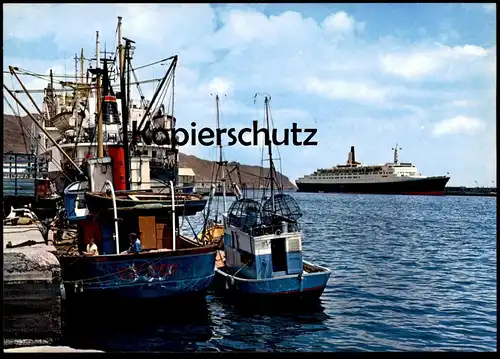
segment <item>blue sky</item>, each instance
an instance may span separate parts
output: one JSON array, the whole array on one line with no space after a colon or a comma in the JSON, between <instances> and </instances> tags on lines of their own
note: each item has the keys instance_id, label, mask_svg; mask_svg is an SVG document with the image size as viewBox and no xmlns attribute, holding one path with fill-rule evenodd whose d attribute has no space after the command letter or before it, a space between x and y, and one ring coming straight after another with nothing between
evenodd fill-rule
<instances>
[{"instance_id":1,"label":"blue sky","mask_svg":"<svg viewBox=\"0 0 500 359\"><path fill-rule=\"evenodd\" d=\"M176 83L175 114L179 123L188 128L193 120L199 127L215 125L215 104L211 93L226 94L221 103L223 127L243 128L263 118L263 103L252 104L255 92L266 92L272 95L271 107L273 120L278 129L290 128L293 121L303 128L318 128L317 147L279 147L283 173L293 180L314 170L344 163L351 145L356 146L357 159L369 165L392 161L391 149L397 141L401 147L400 160L413 162L423 175L451 175L450 185L491 185L496 178L496 6L492 4L301 4L217 5L201 4L179 5L156 4L4 5L4 68L13 65L39 73L47 73L51 67L56 74L74 73L74 56L83 46L87 58L94 57L96 29L100 32L101 47L114 48L117 16L123 16L123 35L136 41L135 67L175 54L179 55ZM225 148L225 158L249 164L259 164L261 151L255 147L234 146ZM185 146L183 152L215 160L214 148ZM141 80L161 76L165 66L157 66L137 72ZM31 89L43 89L45 81L26 77L26 86ZM153 92L153 85L145 85L142 89L149 97ZM7 84L12 84L10 75L3 75Z\"/></svg>"}]
</instances>

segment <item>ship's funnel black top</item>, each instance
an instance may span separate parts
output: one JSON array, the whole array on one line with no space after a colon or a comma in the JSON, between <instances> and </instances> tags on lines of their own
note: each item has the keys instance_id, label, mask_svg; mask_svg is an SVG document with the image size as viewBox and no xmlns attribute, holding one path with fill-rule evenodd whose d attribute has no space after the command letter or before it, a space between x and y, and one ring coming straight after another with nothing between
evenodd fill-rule
<instances>
[{"instance_id":1,"label":"ship's funnel black top","mask_svg":"<svg viewBox=\"0 0 500 359\"><path fill-rule=\"evenodd\" d=\"M351 146L351 155L352 153L351 157L352 163L355 163L355 150L354 146Z\"/></svg>"}]
</instances>

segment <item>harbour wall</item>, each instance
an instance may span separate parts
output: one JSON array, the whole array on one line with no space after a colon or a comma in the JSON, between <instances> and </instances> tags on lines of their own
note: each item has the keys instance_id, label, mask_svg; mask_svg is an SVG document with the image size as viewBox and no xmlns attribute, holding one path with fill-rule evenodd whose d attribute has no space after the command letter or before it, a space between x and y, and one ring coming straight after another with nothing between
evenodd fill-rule
<instances>
[{"instance_id":1,"label":"harbour wall","mask_svg":"<svg viewBox=\"0 0 500 359\"><path fill-rule=\"evenodd\" d=\"M57 251L54 246L46 244L37 225L33 224L21 225L7 225L4 222L3 235L4 266L3 270L4 328L4 347L12 347L42 345L50 345L58 341L62 334L62 300L63 294L61 279L61 267L56 255Z\"/></svg>"}]
</instances>

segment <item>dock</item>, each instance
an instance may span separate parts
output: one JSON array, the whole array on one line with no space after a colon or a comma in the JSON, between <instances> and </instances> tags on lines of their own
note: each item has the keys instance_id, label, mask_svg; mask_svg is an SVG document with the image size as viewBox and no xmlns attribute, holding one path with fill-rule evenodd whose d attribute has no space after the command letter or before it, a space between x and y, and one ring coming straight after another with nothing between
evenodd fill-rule
<instances>
[{"instance_id":1,"label":"dock","mask_svg":"<svg viewBox=\"0 0 500 359\"><path fill-rule=\"evenodd\" d=\"M3 230L4 268L3 273L4 286L3 290L4 302L4 347L12 347L40 345L49 345L57 341L62 333L62 318L61 301L63 294L61 282L61 267L56 255L57 249L53 246L45 243L37 225L33 224L19 225L4 225Z\"/></svg>"},{"instance_id":2,"label":"dock","mask_svg":"<svg viewBox=\"0 0 500 359\"><path fill-rule=\"evenodd\" d=\"M27 347L7 349L4 350L5 353L91 353L104 352L99 350L83 349L76 349L68 347L62 346L36 346L32 347Z\"/></svg>"},{"instance_id":3,"label":"dock","mask_svg":"<svg viewBox=\"0 0 500 359\"><path fill-rule=\"evenodd\" d=\"M479 187L472 188L466 187L445 187L445 190L444 194L448 196L478 196L497 197L497 188Z\"/></svg>"}]
</instances>

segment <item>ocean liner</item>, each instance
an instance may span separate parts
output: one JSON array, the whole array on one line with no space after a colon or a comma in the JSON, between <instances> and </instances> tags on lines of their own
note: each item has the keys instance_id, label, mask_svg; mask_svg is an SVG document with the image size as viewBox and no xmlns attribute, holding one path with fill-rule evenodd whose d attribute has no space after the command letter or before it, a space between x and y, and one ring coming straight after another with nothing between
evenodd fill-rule
<instances>
[{"instance_id":1,"label":"ocean liner","mask_svg":"<svg viewBox=\"0 0 500 359\"><path fill-rule=\"evenodd\" d=\"M421 175L413 163L399 162L398 157L398 150L402 150L397 145L393 148L394 156L393 162L380 165L364 165L357 161L356 163L354 146L351 146L351 150L348 155L348 160L346 164L327 169L318 169L313 173L298 179L296 183L299 192L324 192L347 193L392 194L423 195L444 195L444 188L449 180L450 176L434 176L430 177Z\"/></svg>"}]
</instances>

